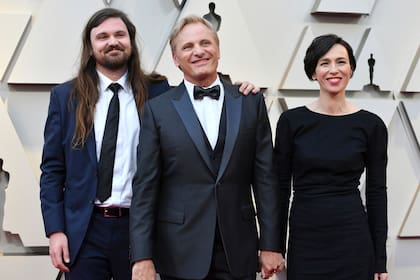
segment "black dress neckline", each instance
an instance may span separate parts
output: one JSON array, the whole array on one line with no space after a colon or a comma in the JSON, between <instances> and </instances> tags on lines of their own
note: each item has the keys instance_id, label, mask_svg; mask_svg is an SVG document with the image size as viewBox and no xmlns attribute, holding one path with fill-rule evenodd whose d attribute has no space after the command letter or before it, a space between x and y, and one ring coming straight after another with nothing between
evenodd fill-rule
<instances>
[{"instance_id":1,"label":"black dress neckline","mask_svg":"<svg viewBox=\"0 0 420 280\"><path fill-rule=\"evenodd\" d=\"M360 109L354 112L346 114L340 115L331 115L317 112L312 110L305 105L306 106L302 106L305 110L316 115L327 117L339 118L344 117L349 117L357 114L364 111L364 109Z\"/></svg>"}]
</instances>

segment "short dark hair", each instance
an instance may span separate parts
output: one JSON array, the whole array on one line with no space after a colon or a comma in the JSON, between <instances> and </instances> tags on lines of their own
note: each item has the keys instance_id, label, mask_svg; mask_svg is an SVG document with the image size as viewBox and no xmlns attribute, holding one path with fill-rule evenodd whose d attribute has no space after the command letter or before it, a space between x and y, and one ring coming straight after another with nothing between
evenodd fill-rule
<instances>
[{"instance_id":1,"label":"short dark hair","mask_svg":"<svg viewBox=\"0 0 420 280\"><path fill-rule=\"evenodd\" d=\"M353 50L349 43L340 37L334 34L327 34L316 37L308 48L304 60L304 67L306 75L311 81L316 68L318 62L320 58L326 54L335 44L339 44L345 47L347 51L351 68L354 73L356 66L356 60L353 53Z\"/></svg>"}]
</instances>

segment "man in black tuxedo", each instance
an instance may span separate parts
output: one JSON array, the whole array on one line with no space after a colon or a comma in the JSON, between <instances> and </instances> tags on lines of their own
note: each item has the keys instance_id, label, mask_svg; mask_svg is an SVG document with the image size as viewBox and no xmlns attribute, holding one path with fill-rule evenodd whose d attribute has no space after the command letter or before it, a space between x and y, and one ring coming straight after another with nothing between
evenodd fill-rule
<instances>
[{"instance_id":1,"label":"man in black tuxedo","mask_svg":"<svg viewBox=\"0 0 420 280\"><path fill-rule=\"evenodd\" d=\"M146 102L141 120L142 128L138 149L138 167L133 183L133 196L130 215L130 238L133 267L133 279L155 279L157 270L162 279L255 279L258 268L258 252L260 249L260 260L263 277L267 278L283 267L283 261L279 253L278 213L275 205L277 199L270 172L272 157L271 133L264 100L260 94L245 96L239 93L238 87L222 82L218 76L219 44L217 33L207 21L199 17L191 16L180 21L171 34L170 41L174 63L184 72L184 82L159 97ZM256 214L259 222L260 238L257 233ZM258 212L254 209L252 190Z\"/></svg>"}]
</instances>

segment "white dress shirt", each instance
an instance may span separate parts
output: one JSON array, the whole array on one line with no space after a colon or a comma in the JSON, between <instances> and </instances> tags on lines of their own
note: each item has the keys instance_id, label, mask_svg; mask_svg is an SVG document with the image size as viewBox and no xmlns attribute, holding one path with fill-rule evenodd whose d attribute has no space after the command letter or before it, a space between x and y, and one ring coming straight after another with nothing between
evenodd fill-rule
<instances>
[{"instance_id":1,"label":"white dress shirt","mask_svg":"<svg viewBox=\"0 0 420 280\"><path fill-rule=\"evenodd\" d=\"M194 109L203 129L204 130L212 148L214 149L216 145L218 137L220 121L223 106L224 98L224 88L221 82L219 76L209 87L212 87L216 85L220 85L220 96L218 100L216 100L206 96L203 99L199 100L194 99L194 85L186 80L183 80L192 103Z\"/></svg>"},{"instance_id":2,"label":"white dress shirt","mask_svg":"<svg viewBox=\"0 0 420 280\"><path fill-rule=\"evenodd\" d=\"M102 142L108 109L113 93L108 87L111 83L118 82L122 87L118 93L120 108L118 131L116 147L114 169L112 183L112 190L111 195L107 200L102 203L96 199L95 204L104 207L112 206L129 208L131 203L132 193L132 182L136 169L137 146L139 141L139 136L140 128L139 117L131 86L127 80L127 72L117 81L112 81L98 71L99 79L98 92L99 90L99 98L95 108L94 121L94 128L96 143L96 149L97 159L99 162Z\"/></svg>"}]
</instances>

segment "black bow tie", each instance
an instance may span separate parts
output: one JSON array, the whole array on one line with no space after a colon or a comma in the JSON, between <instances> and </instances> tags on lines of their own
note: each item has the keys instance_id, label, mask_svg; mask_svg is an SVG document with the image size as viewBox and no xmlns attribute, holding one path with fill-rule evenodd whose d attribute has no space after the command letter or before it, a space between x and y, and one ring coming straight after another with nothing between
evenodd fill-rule
<instances>
[{"instance_id":1,"label":"black bow tie","mask_svg":"<svg viewBox=\"0 0 420 280\"><path fill-rule=\"evenodd\" d=\"M218 100L220 96L220 86L218 85L216 85L210 88L203 88L198 86L194 86L194 99L202 100L205 96L207 96L213 99Z\"/></svg>"}]
</instances>

